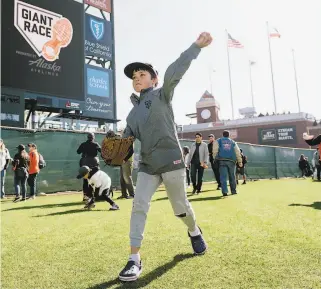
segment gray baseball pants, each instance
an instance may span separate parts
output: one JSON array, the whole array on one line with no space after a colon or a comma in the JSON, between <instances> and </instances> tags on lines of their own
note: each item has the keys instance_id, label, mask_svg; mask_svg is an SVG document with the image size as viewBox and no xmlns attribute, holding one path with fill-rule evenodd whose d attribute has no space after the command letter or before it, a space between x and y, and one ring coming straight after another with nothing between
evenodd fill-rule
<instances>
[{"instance_id":1,"label":"gray baseball pants","mask_svg":"<svg viewBox=\"0 0 321 289\"><path fill-rule=\"evenodd\" d=\"M135 197L134 197L131 217L130 230L130 245L133 247L141 247L147 215L150 205L152 197L161 183L164 183L167 193L175 215L181 219L186 225L191 233L196 230L196 222L193 210L187 198L186 191L186 184L185 180L186 176L185 169L181 169L158 175L150 175L139 171L137 178Z\"/></svg>"}]
</instances>

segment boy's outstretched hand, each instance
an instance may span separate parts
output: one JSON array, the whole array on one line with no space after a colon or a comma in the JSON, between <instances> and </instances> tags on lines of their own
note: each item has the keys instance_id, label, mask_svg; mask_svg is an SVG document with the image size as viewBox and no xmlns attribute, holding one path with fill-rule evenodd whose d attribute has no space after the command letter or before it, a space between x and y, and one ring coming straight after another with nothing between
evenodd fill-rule
<instances>
[{"instance_id":1,"label":"boy's outstretched hand","mask_svg":"<svg viewBox=\"0 0 321 289\"><path fill-rule=\"evenodd\" d=\"M212 40L213 40L210 34L211 33L204 32L203 33L202 32L196 41L195 44L199 46L201 48L207 47L207 46L211 44Z\"/></svg>"}]
</instances>

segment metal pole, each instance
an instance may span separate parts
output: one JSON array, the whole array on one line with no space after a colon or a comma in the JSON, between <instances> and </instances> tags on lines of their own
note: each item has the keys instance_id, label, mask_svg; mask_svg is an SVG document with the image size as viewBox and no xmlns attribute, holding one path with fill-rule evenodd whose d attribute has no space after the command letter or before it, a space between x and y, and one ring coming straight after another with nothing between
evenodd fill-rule
<instances>
[{"instance_id":1,"label":"metal pole","mask_svg":"<svg viewBox=\"0 0 321 289\"><path fill-rule=\"evenodd\" d=\"M252 68L251 70L252 65L252 61L249 61L249 69L250 85L251 89L252 105L253 109L254 107L254 96L253 92L252 77Z\"/></svg>"},{"instance_id":2,"label":"metal pole","mask_svg":"<svg viewBox=\"0 0 321 289\"><path fill-rule=\"evenodd\" d=\"M296 67L295 56L294 49L292 49L293 60L293 64L295 77L296 90L297 96L298 105L299 113L301 112L300 101L299 94L298 85L297 76Z\"/></svg>"},{"instance_id":3,"label":"metal pole","mask_svg":"<svg viewBox=\"0 0 321 289\"><path fill-rule=\"evenodd\" d=\"M269 27L268 22L266 22L267 26L267 32L269 47L270 62L271 72L272 85L274 101L274 106L275 114L277 113L277 109L275 93L275 89L274 80L273 71L272 58L271 49L270 38Z\"/></svg>"},{"instance_id":4,"label":"metal pole","mask_svg":"<svg viewBox=\"0 0 321 289\"><path fill-rule=\"evenodd\" d=\"M230 93L231 100L232 114L232 118L234 121L234 107L233 100L232 85L231 78L230 61L229 53L228 38L228 33L226 29L227 41L227 53L228 63L229 77Z\"/></svg>"},{"instance_id":5,"label":"metal pole","mask_svg":"<svg viewBox=\"0 0 321 289\"><path fill-rule=\"evenodd\" d=\"M112 51L112 64L111 68L113 71L113 88L114 106L114 120L116 121L117 118L117 113L116 88L116 75L115 50L115 22L114 15L115 17L114 8L114 0L111 0L111 15L112 33L113 40ZM116 122L114 124L114 130L117 131L117 122Z\"/></svg>"}]
</instances>

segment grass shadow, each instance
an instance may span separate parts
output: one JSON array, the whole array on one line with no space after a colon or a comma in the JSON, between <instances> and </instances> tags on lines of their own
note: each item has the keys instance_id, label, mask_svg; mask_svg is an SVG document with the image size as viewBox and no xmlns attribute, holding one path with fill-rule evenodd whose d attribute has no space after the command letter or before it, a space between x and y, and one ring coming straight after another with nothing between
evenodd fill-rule
<instances>
[{"instance_id":1,"label":"grass shadow","mask_svg":"<svg viewBox=\"0 0 321 289\"><path fill-rule=\"evenodd\" d=\"M71 203L67 203L55 204L51 204L35 206L26 206L22 207L12 208L5 210L3 210L3 212L8 211L17 211L21 210L38 209L43 209L58 208L63 207L78 206L84 204L84 202L73 202ZM28 200L27 203L29 202Z\"/></svg>"},{"instance_id":2,"label":"grass shadow","mask_svg":"<svg viewBox=\"0 0 321 289\"><path fill-rule=\"evenodd\" d=\"M317 210L321 210L321 202L315 202L309 205L303 204L291 204L288 206L296 206L309 207L313 208Z\"/></svg>"},{"instance_id":3,"label":"grass shadow","mask_svg":"<svg viewBox=\"0 0 321 289\"><path fill-rule=\"evenodd\" d=\"M72 210L60 212L51 213L51 214L42 215L32 216L37 218L41 217L56 216L72 214L88 212L107 211L109 212L109 210L88 210L82 209L78 209L76 210Z\"/></svg>"},{"instance_id":4,"label":"grass shadow","mask_svg":"<svg viewBox=\"0 0 321 289\"><path fill-rule=\"evenodd\" d=\"M206 201L210 201L219 200L225 198L222 196L215 196L213 197L197 198L195 198L189 199L189 202L193 202Z\"/></svg>"},{"instance_id":5,"label":"grass shadow","mask_svg":"<svg viewBox=\"0 0 321 289\"><path fill-rule=\"evenodd\" d=\"M121 283L118 279L118 278L92 287L86 288L89 289L100 289L111 288L109 287L116 285L120 285L115 289L130 288L142 288L147 286L153 281L165 274L177 265L178 263L195 256L194 254L179 254L174 257L173 260L157 268L151 272L142 277L135 282L127 283Z\"/></svg>"}]
</instances>

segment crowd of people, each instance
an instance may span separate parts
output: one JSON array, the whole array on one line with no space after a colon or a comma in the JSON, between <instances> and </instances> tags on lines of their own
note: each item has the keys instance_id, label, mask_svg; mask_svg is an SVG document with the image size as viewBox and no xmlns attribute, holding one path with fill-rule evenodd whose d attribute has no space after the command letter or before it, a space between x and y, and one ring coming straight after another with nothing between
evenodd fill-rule
<instances>
[{"instance_id":1,"label":"crowd of people","mask_svg":"<svg viewBox=\"0 0 321 289\"><path fill-rule=\"evenodd\" d=\"M45 166L45 162L42 156L38 153L36 144L32 143L27 144L29 152L26 151L25 145L21 144L17 146L17 152L12 159L9 151L5 146L4 141L0 138L0 155L1 177L1 199L6 199L5 190L5 182L7 170L10 162L11 162L14 176L14 180L15 198L13 202L25 201L28 199L35 199L36 195L37 177L41 169ZM29 187L29 196L27 196L27 184Z\"/></svg>"}]
</instances>

